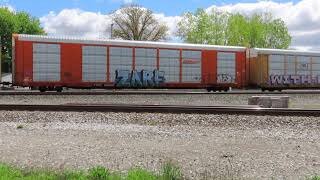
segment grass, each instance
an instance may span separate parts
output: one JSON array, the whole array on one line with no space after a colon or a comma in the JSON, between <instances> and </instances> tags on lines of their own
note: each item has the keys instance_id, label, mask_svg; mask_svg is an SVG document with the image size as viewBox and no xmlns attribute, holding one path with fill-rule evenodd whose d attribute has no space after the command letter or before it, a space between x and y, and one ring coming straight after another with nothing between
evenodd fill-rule
<instances>
[{"instance_id":1,"label":"grass","mask_svg":"<svg viewBox=\"0 0 320 180\"><path fill-rule=\"evenodd\" d=\"M14 167L4 164L0 164L0 180L182 180L182 175L179 168L171 163L166 163L162 168L160 172L153 172L146 170L142 168L133 168L126 173L112 172L105 168L106 167L99 166L92 168L86 171L81 170L77 171L64 171L62 172L46 170L25 170Z\"/></svg>"},{"instance_id":2,"label":"grass","mask_svg":"<svg viewBox=\"0 0 320 180\"><path fill-rule=\"evenodd\" d=\"M113 172L101 166L94 167L86 171L82 170L76 171L61 171L39 170L40 169L32 170L25 170L4 164L0 164L0 180L183 180L182 174L179 167L176 166L170 162L171 163L165 163L159 172L154 172L141 168L133 168L126 173ZM239 178L229 176L231 177L202 178L205 179L214 179L225 180L230 179L234 180ZM320 176L311 176L313 177L306 178L306 180L320 180Z\"/></svg>"},{"instance_id":3,"label":"grass","mask_svg":"<svg viewBox=\"0 0 320 180\"><path fill-rule=\"evenodd\" d=\"M308 179L306 180L320 180L320 176L314 176Z\"/></svg>"}]
</instances>

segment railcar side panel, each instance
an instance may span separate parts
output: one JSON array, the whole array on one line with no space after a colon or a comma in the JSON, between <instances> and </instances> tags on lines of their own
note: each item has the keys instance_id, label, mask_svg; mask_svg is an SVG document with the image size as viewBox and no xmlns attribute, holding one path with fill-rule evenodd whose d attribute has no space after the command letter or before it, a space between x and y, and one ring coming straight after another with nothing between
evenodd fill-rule
<instances>
[{"instance_id":1,"label":"railcar side panel","mask_svg":"<svg viewBox=\"0 0 320 180\"><path fill-rule=\"evenodd\" d=\"M270 70L269 63L270 65L269 60L269 55L259 55L259 57L260 63L259 61L260 70L258 72L259 74L260 84L263 84L265 87L268 83L269 77L269 68Z\"/></svg>"},{"instance_id":2,"label":"railcar side panel","mask_svg":"<svg viewBox=\"0 0 320 180\"><path fill-rule=\"evenodd\" d=\"M157 76L158 72L157 61L157 49L153 48L135 48L135 64L135 68L134 70L138 73L139 79L140 81L137 82L139 86L146 87L152 87L157 86Z\"/></svg>"},{"instance_id":3,"label":"railcar side panel","mask_svg":"<svg viewBox=\"0 0 320 180\"><path fill-rule=\"evenodd\" d=\"M259 66L258 65L258 57L249 57L249 70L250 68L249 77L249 86L254 87L258 86L257 85L259 80L258 77Z\"/></svg>"},{"instance_id":4,"label":"railcar side panel","mask_svg":"<svg viewBox=\"0 0 320 180\"><path fill-rule=\"evenodd\" d=\"M202 81L201 75L202 69L202 62L201 51L187 50L183 50L182 53L182 83L201 83Z\"/></svg>"},{"instance_id":5,"label":"railcar side panel","mask_svg":"<svg viewBox=\"0 0 320 180\"><path fill-rule=\"evenodd\" d=\"M32 82L33 80L33 61L32 63L33 55L33 51L32 42L23 42L23 61L21 62L23 67L23 84L26 85Z\"/></svg>"},{"instance_id":6,"label":"railcar side panel","mask_svg":"<svg viewBox=\"0 0 320 180\"><path fill-rule=\"evenodd\" d=\"M236 79L236 87L241 88L245 86L247 80L246 79L246 54L242 52L237 52L236 55L236 70L237 74Z\"/></svg>"},{"instance_id":7,"label":"railcar side panel","mask_svg":"<svg viewBox=\"0 0 320 180\"><path fill-rule=\"evenodd\" d=\"M107 47L103 46L92 46L84 45L86 46L82 46L82 82L94 82L105 83L107 80Z\"/></svg>"},{"instance_id":8,"label":"railcar side panel","mask_svg":"<svg viewBox=\"0 0 320 180\"><path fill-rule=\"evenodd\" d=\"M209 86L217 83L217 71L216 73L217 67L217 51L209 50L204 50L202 53L202 58L203 62L202 69L202 78L204 79L203 83L208 85Z\"/></svg>"},{"instance_id":9,"label":"railcar side panel","mask_svg":"<svg viewBox=\"0 0 320 180\"><path fill-rule=\"evenodd\" d=\"M33 50L31 50L32 54L32 58L27 58L28 60L31 59L30 63L32 67L32 69L31 69L33 73L32 78L33 82L60 82L61 78L60 74L61 72L61 57L60 44L56 44L36 43L32 43L32 46Z\"/></svg>"},{"instance_id":10,"label":"railcar side panel","mask_svg":"<svg viewBox=\"0 0 320 180\"><path fill-rule=\"evenodd\" d=\"M13 64L14 62L14 70L13 81L14 85L23 86L24 74L24 68L23 64L24 58L23 59L24 55L24 42L22 41L18 41L16 36L15 38L14 36L15 44L15 58Z\"/></svg>"},{"instance_id":11,"label":"railcar side panel","mask_svg":"<svg viewBox=\"0 0 320 180\"><path fill-rule=\"evenodd\" d=\"M237 66L236 53L234 52L218 52L217 55L217 84L220 86L229 86L235 84L238 79L237 78Z\"/></svg>"},{"instance_id":12,"label":"railcar side panel","mask_svg":"<svg viewBox=\"0 0 320 180\"><path fill-rule=\"evenodd\" d=\"M174 49L160 49L159 52L159 62L160 60L159 67L159 72L163 73L160 75L163 76L164 76L164 83L180 83L180 50Z\"/></svg>"},{"instance_id":13,"label":"railcar side panel","mask_svg":"<svg viewBox=\"0 0 320 180\"><path fill-rule=\"evenodd\" d=\"M250 74L251 70L250 61L250 49L246 49L245 55L244 59L245 57L245 65L244 69L245 73L245 78L243 87L245 88L249 88L250 84Z\"/></svg>"},{"instance_id":14,"label":"railcar side panel","mask_svg":"<svg viewBox=\"0 0 320 180\"><path fill-rule=\"evenodd\" d=\"M61 81L63 85L67 85L76 86L77 84L81 84L82 80L82 45L80 44L62 43L61 46Z\"/></svg>"}]
</instances>

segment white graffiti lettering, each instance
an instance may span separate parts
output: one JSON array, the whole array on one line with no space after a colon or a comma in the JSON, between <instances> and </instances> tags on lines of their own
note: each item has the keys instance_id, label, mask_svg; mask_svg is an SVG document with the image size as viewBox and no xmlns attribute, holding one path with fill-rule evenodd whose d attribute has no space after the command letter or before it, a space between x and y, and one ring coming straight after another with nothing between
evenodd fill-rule
<instances>
[{"instance_id":1,"label":"white graffiti lettering","mask_svg":"<svg viewBox=\"0 0 320 180\"><path fill-rule=\"evenodd\" d=\"M287 85L294 84L292 85L309 84L320 84L320 74L319 76L301 75L270 75L269 78L269 84L276 85Z\"/></svg>"},{"instance_id":2,"label":"white graffiti lettering","mask_svg":"<svg viewBox=\"0 0 320 180\"><path fill-rule=\"evenodd\" d=\"M233 83L235 79L234 78L232 75L228 74L218 74L217 77L217 81L220 83Z\"/></svg>"}]
</instances>

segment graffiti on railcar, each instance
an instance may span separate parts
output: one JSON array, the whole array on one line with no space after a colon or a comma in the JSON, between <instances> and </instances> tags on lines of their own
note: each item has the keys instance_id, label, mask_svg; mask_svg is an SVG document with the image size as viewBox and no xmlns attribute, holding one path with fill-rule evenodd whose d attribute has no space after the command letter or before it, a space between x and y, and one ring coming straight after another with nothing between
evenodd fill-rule
<instances>
[{"instance_id":1,"label":"graffiti on railcar","mask_svg":"<svg viewBox=\"0 0 320 180\"><path fill-rule=\"evenodd\" d=\"M235 82L235 78L230 74L219 74L218 73L217 78L218 83L233 83Z\"/></svg>"},{"instance_id":2,"label":"graffiti on railcar","mask_svg":"<svg viewBox=\"0 0 320 180\"><path fill-rule=\"evenodd\" d=\"M115 86L118 87L130 87L137 88L142 87L140 88L147 87L151 88L153 87L157 87L161 86L161 84L165 82L164 71L155 70L153 71L143 70L139 71L135 70L116 70Z\"/></svg>"},{"instance_id":3,"label":"graffiti on railcar","mask_svg":"<svg viewBox=\"0 0 320 180\"><path fill-rule=\"evenodd\" d=\"M270 75L269 78L269 84L274 85L299 85L306 84L310 85L315 84L320 84L320 74L319 76L303 75Z\"/></svg>"}]
</instances>

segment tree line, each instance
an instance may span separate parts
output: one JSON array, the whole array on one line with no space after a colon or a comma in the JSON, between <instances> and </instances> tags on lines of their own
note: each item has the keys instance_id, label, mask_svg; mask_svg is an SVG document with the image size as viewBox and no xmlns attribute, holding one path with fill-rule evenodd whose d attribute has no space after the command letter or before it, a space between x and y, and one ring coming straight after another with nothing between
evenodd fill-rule
<instances>
[{"instance_id":1,"label":"tree line","mask_svg":"<svg viewBox=\"0 0 320 180\"><path fill-rule=\"evenodd\" d=\"M288 48L291 42L291 37L283 20L273 17L273 15L267 13L248 15L230 13L224 12L214 9L207 11L203 9L199 9L195 12L187 12L183 14L178 26L176 34L181 40L187 43L219 45L252 47L269 48L276 48L283 49ZM153 41L168 40L168 28L165 22L159 21L151 10L135 5L127 5L113 12L111 16L113 24L111 31L113 38L117 39L146 41ZM34 34L46 34L38 18L32 16L28 13L23 11L19 12L11 11L7 8L0 8L0 32L2 48L2 61L9 64L11 63L11 42L13 33Z\"/></svg>"},{"instance_id":2,"label":"tree line","mask_svg":"<svg viewBox=\"0 0 320 180\"><path fill-rule=\"evenodd\" d=\"M3 67L5 72L9 70L10 69L12 50L12 34L14 33L29 34L45 34L45 32L41 26L40 23L39 19L32 16L28 13L23 11L19 12L15 12L10 10L7 8L0 8L0 34L1 42L0 40L1 46L1 63L7 65Z\"/></svg>"},{"instance_id":3,"label":"tree line","mask_svg":"<svg viewBox=\"0 0 320 180\"><path fill-rule=\"evenodd\" d=\"M186 42L204 44L224 45L233 46L243 46L251 48L253 47L266 48L274 48L283 49L288 48L291 42L291 37L283 20L275 18L270 13L254 14L250 16L243 15L239 13L234 14L230 13L222 12L216 9L212 9L209 13L202 9L198 9L195 13L188 12L183 15L182 19L178 24L178 30L177 34Z\"/></svg>"}]
</instances>

